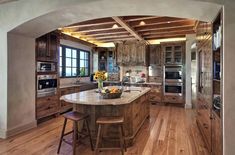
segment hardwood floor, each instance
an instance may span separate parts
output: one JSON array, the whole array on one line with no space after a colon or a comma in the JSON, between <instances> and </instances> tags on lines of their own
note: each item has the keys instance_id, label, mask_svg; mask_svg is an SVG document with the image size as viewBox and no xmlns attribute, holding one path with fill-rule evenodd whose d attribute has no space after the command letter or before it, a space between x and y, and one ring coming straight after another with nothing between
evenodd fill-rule
<instances>
[{"instance_id":1,"label":"hardwood floor","mask_svg":"<svg viewBox=\"0 0 235 155\"><path fill-rule=\"evenodd\" d=\"M163 106L151 105L151 110L150 117L145 123L138 134L138 135L133 146L127 149L126 155L209 155L205 147L205 145L199 132L198 128L197 128L193 110L186 110L183 108L171 106ZM57 151L60 133L62 129L63 120L62 116L54 119L41 124L36 128L29 131L13 137L6 140L0 140L0 155L55 155ZM82 155L92 155L93 153L90 149L89 143L85 144L80 144L77 148L77 154ZM72 154L72 147L64 143L62 145L60 155L67 155ZM100 153L100 155L119 155L121 151L105 151ZM69 127L71 130L71 123L69 123Z\"/></svg>"}]
</instances>

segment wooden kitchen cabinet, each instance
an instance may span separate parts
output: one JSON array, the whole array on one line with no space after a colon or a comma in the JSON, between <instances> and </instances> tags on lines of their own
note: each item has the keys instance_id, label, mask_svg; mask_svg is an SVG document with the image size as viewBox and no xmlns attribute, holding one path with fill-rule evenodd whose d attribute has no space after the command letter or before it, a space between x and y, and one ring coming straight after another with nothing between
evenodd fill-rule
<instances>
[{"instance_id":1,"label":"wooden kitchen cabinet","mask_svg":"<svg viewBox=\"0 0 235 155\"><path fill-rule=\"evenodd\" d=\"M46 61L57 62L58 60L58 55L60 43L58 35L55 33L49 33L36 39L36 57L37 61Z\"/></svg>"},{"instance_id":2,"label":"wooden kitchen cabinet","mask_svg":"<svg viewBox=\"0 0 235 155\"><path fill-rule=\"evenodd\" d=\"M60 103L60 113L62 113L68 111L70 109L72 109L73 105L71 103L67 103L67 102L61 100ZM66 95L69 94L75 93L75 87L66 87L68 88L64 88L60 89L60 96Z\"/></svg>"},{"instance_id":3,"label":"wooden kitchen cabinet","mask_svg":"<svg viewBox=\"0 0 235 155\"><path fill-rule=\"evenodd\" d=\"M59 102L58 97L56 94L55 96L51 96L47 97L38 98L36 104L36 118L38 119L49 116L55 114L59 113Z\"/></svg>"},{"instance_id":4,"label":"wooden kitchen cabinet","mask_svg":"<svg viewBox=\"0 0 235 155\"><path fill-rule=\"evenodd\" d=\"M60 97L64 95L75 93L78 93L79 92L88 90L97 88L97 84L88 84L86 85L74 86L63 88L60 89ZM65 112L73 108L73 105L70 103L68 103L64 101L60 101L60 113L61 113Z\"/></svg>"},{"instance_id":5,"label":"wooden kitchen cabinet","mask_svg":"<svg viewBox=\"0 0 235 155\"><path fill-rule=\"evenodd\" d=\"M184 58L185 44L185 42L174 42L172 43L163 43L161 48L162 48L164 55L164 64L167 65L181 65L185 62L183 62Z\"/></svg>"},{"instance_id":6,"label":"wooden kitchen cabinet","mask_svg":"<svg viewBox=\"0 0 235 155\"><path fill-rule=\"evenodd\" d=\"M221 155L223 154L222 149L222 129L221 120L219 116L213 111L212 114L212 130L213 128L212 133L212 155Z\"/></svg>"},{"instance_id":7,"label":"wooden kitchen cabinet","mask_svg":"<svg viewBox=\"0 0 235 155\"><path fill-rule=\"evenodd\" d=\"M149 61L149 65L161 65L161 49L160 45L148 45L148 51L149 59L148 57Z\"/></svg>"},{"instance_id":8,"label":"wooden kitchen cabinet","mask_svg":"<svg viewBox=\"0 0 235 155\"><path fill-rule=\"evenodd\" d=\"M211 130L212 132L211 114L211 110L209 105L208 104L204 99L199 97L197 103L197 114L196 118L198 126L201 132L203 138L209 151L210 152L211 152L212 146L211 141L212 135Z\"/></svg>"},{"instance_id":9,"label":"wooden kitchen cabinet","mask_svg":"<svg viewBox=\"0 0 235 155\"><path fill-rule=\"evenodd\" d=\"M150 86L151 88L151 92L150 90L149 95L148 98L149 96L149 101L152 103L161 103L162 101L162 86L158 86L152 85Z\"/></svg>"},{"instance_id":10,"label":"wooden kitchen cabinet","mask_svg":"<svg viewBox=\"0 0 235 155\"><path fill-rule=\"evenodd\" d=\"M120 43L116 44L116 63L119 65L129 66L132 65L147 65L146 48L146 46L144 42L137 41L133 42L134 41L130 42Z\"/></svg>"}]
</instances>

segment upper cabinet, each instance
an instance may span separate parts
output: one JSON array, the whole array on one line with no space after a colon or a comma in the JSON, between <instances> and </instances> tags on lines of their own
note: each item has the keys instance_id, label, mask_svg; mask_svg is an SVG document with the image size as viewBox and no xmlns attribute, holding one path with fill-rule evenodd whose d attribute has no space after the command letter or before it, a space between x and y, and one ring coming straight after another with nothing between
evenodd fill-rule
<instances>
[{"instance_id":1,"label":"upper cabinet","mask_svg":"<svg viewBox=\"0 0 235 155\"><path fill-rule=\"evenodd\" d=\"M49 33L36 39L36 57L37 61L48 61L57 62L58 60L59 42L60 44L58 34L54 33Z\"/></svg>"},{"instance_id":2,"label":"upper cabinet","mask_svg":"<svg viewBox=\"0 0 235 155\"><path fill-rule=\"evenodd\" d=\"M149 65L154 65L158 66L161 65L161 49L160 45L150 45L148 46L149 56Z\"/></svg>"},{"instance_id":3,"label":"upper cabinet","mask_svg":"<svg viewBox=\"0 0 235 155\"><path fill-rule=\"evenodd\" d=\"M116 44L116 61L118 65L122 65L126 66L133 65L147 65L146 62L146 46L144 42L136 41L134 42L130 42L120 43Z\"/></svg>"},{"instance_id":4,"label":"upper cabinet","mask_svg":"<svg viewBox=\"0 0 235 155\"><path fill-rule=\"evenodd\" d=\"M167 44L162 44L162 47L164 55L164 64L166 65L170 64L168 65L181 65L183 64L184 52L183 52L185 48L185 47L184 43L165 43Z\"/></svg>"}]
</instances>

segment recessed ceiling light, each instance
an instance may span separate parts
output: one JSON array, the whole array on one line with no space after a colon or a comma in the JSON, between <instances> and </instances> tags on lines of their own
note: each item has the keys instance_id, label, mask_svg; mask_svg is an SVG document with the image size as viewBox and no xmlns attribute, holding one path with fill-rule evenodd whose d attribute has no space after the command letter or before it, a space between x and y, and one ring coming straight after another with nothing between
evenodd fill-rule
<instances>
[{"instance_id":1,"label":"recessed ceiling light","mask_svg":"<svg viewBox=\"0 0 235 155\"><path fill-rule=\"evenodd\" d=\"M167 24L168 22L168 24L172 22L168 21Z\"/></svg>"},{"instance_id":2,"label":"recessed ceiling light","mask_svg":"<svg viewBox=\"0 0 235 155\"><path fill-rule=\"evenodd\" d=\"M111 27L113 28L117 28L120 27L116 24L115 24Z\"/></svg>"},{"instance_id":3,"label":"recessed ceiling light","mask_svg":"<svg viewBox=\"0 0 235 155\"><path fill-rule=\"evenodd\" d=\"M58 28L58 30L62 30L62 28Z\"/></svg>"},{"instance_id":4,"label":"recessed ceiling light","mask_svg":"<svg viewBox=\"0 0 235 155\"><path fill-rule=\"evenodd\" d=\"M140 25L144 25L147 24L143 21L142 21L138 24Z\"/></svg>"}]
</instances>

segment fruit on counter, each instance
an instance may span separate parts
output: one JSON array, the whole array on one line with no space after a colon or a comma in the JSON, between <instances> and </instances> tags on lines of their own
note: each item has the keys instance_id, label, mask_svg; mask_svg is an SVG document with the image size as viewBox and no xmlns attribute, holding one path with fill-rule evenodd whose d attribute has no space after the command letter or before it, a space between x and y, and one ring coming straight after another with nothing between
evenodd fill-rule
<instances>
[{"instance_id":1,"label":"fruit on counter","mask_svg":"<svg viewBox=\"0 0 235 155\"><path fill-rule=\"evenodd\" d=\"M105 89L104 89L100 92L103 93L121 93L123 91L121 89L117 88L109 88L111 89L107 88Z\"/></svg>"}]
</instances>

